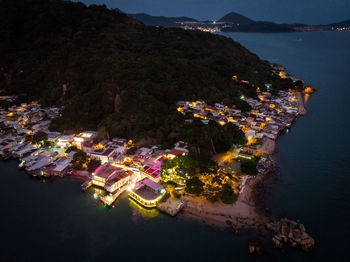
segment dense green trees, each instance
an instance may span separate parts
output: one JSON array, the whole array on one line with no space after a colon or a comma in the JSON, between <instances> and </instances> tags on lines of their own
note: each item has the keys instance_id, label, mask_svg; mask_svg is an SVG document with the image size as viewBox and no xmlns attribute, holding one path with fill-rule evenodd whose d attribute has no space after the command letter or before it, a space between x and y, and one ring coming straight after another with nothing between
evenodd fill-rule
<instances>
[{"instance_id":1,"label":"dense green trees","mask_svg":"<svg viewBox=\"0 0 350 262\"><path fill-rule=\"evenodd\" d=\"M238 195L234 193L234 192L232 188L229 184L224 184L221 191L220 192L220 199L221 199L223 203L227 204L231 204L235 202L237 199Z\"/></svg>"},{"instance_id":2,"label":"dense green trees","mask_svg":"<svg viewBox=\"0 0 350 262\"><path fill-rule=\"evenodd\" d=\"M46 133L43 131L39 131L35 133L32 137L32 143L35 144L39 144L44 145L45 141L47 141L48 137L47 133Z\"/></svg>"},{"instance_id":3,"label":"dense green trees","mask_svg":"<svg viewBox=\"0 0 350 262\"><path fill-rule=\"evenodd\" d=\"M182 178L187 178L195 175L196 169L197 166L198 168L198 163L195 158L192 157L188 155L184 156L180 155L171 160L166 159L162 161L161 171L161 175L165 176L169 176L170 172L177 176L184 177Z\"/></svg>"},{"instance_id":4,"label":"dense green trees","mask_svg":"<svg viewBox=\"0 0 350 262\"><path fill-rule=\"evenodd\" d=\"M76 146L72 146L68 147L65 151L66 154L67 152L67 154L73 151L76 151L77 153L78 149Z\"/></svg>"},{"instance_id":5,"label":"dense green trees","mask_svg":"<svg viewBox=\"0 0 350 262\"><path fill-rule=\"evenodd\" d=\"M72 162L74 169L79 170L80 170L87 167L87 165L89 162L89 158L86 153L81 150L78 150L73 156Z\"/></svg>"},{"instance_id":6,"label":"dense green trees","mask_svg":"<svg viewBox=\"0 0 350 262\"><path fill-rule=\"evenodd\" d=\"M197 176L191 178L186 181L186 192L192 194L199 195L203 192L203 188L204 184Z\"/></svg>"},{"instance_id":7,"label":"dense green trees","mask_svg":"<svg viewBox=\"0 0 350 262\"><path fill-rule=\"evenodd\" d=\"M25 0L21 1L3 0L0 4L0 69L0 75L7 75L0 78L0 88L12 93L24 94L27 99L40 99L40 103L65 105L62 117L53 123L53 129L94 129L98 126L103 133L110 136L119 136L137 139L148 136L165 142L174 127L171 121L175 103L180 100L202 99L211 104L221 101L226 98L238 107L248 111L249 105L238 98L243 94L255 96L255 88L279 76L273 76L269 65L232 40L221 36L202 32L181 30L177 28L147 27L127 16L114 10L110 10L103 6L94 6L87 7L83 4L60 0ZM250 84L242 86L231 79L233 74L238 75L239 79L249 80ZM176 137L176 132L171 135Z\"/></svg>"},{"instance_id":8,"label":"dense green trees","mask_svg":"<svg viewBox=\"0 0 350 262\"><path fill-rule=\"evenodd\" d=\"M180 131L180 138L194 146L198 155L205 154L206 152L217 153L225 152L229 149L234 145L241 145L245 143L246 139L244 133L236 126L231 123L229 123L224 126L220 125L214 121L209 121L208 125L204 124L198 118L194 118L192 123L185 123Z\"/></svg>"},{"instance_id":9,"label":"dense green trees","mask_svg":"<svg viewBox=\"0 0 350 262\"><path fill-rule=\"evenodd\" d=\"M254 156L253 158L249 160L245 159L246 160L241 160L241 171L246 174L253 175L257 175L258 173L257 168L256 170L257 162L258 164L260 158Z\"/></svg>"},{"instance_id":10,"label":"dense green trees","mask_svg":"<svg viewBox=\"0 0 350 262\"><path fill-rule=\"evenodd\" d=\"M91 173L99 166L101 165L101 161L99 160L89 158L89 157L86 153L81 150L78 150L73 156L73 158L71 162L73 165L74 169L78 170L87 169L88 172Z\"/></svg>"}]
</instances>

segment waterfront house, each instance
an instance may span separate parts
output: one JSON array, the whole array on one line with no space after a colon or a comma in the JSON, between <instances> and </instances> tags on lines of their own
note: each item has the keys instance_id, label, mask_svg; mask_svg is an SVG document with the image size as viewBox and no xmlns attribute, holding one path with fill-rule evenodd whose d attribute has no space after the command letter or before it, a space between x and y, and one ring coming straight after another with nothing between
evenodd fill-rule
<instances>
[{"instance_id":1,"label":"waterfront house","mask_svg":"<svg viewBox=\"0 0 350 262\"><path fill-rule=\"evenodd\" d=\"M91 181L93 185L99 186L105 188L108 192L113 193L118 190L123 188L125 186L131 184L135 181L136 177L133 172L129 171L125 171L125 170L119 167L113 166L107 163L105 163L97 168L93 173L92 175L92 179Z\"/></svg>"},{"instance_id":2,"label":"waterfront house","mask_svg":"<svg viewBox=\"0 0 350 262\"><path fill-rule=\"evenodd\" d=\"M67 170L68 170L71 165L71 160L69 158L63 157L61 158L60 158L55 162L55 166L52 171L52 174L55 175L64 175Z\"/></svg>"},{"instance_id":3,"label":"waterfront house","mask_svg":"<svg viewBox=\"0 0 350 262\"><path fill-rule=\"evenodd\" d=\"M156 206L163 197L164 196L166 192L163 186L155 182L148 178L144 178L136 183L133 189L130 190L129 196L134 200L142 205L146 207L156 207Z\"/></svg>"}]
</instances>

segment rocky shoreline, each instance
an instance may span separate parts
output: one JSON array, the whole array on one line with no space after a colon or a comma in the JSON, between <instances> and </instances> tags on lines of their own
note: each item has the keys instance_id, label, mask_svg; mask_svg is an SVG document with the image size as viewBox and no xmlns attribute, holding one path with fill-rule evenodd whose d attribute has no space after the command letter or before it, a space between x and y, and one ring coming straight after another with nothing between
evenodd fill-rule
<instances>
[{"instance_id":1,"label":"rocky shoreline","mask_svg":"<svg viewBox=\"0 0 350 262\"><path fill-rule=\"evenodd\" d=\"M270 209L266 207L264 200L272 181L276 176L276 162L271 158L272 165L267 171L247 180L245 189L234 204L230 206L220 203L212 203L201 198L195 198L191 196L185 196L181 198L185 205L182 214L183 217L199 221L211 226L231 229L236 235L239 231L248 229L256 231L260 238L264 239L271 238L271 242L273 246L280 249L287 245L294 247L298 247L307 252L312 250L315 244L314 239L307 233L304 225L298 222L285 218L279 220L270 214ZM262 254L263 247L259 240L253 240L249 242L249 254Z\"/></svg>"},{"instance_id":2,"label":"rocky shoreline","mask_svg":"<svg viewBox=\"0 0 350 262\"><path fill-rule=\"evenodd\" d=\"M275 148L275 143L273 146L269 145L268 150L265 150L266 154L266 159L265 166L259 172L258 176L251 176L247 177L244 188L240 194L237 200L233 205L229 206L222 203L212 203L206 200L185 195L182 199L185 204L183 211L183 216L192 219L199 220L208 225L227 228L231 228L236 233L243 229L252 229L257 231L259 235L266 239L268 237L272 235L271 242L276 248L283 248L286 244L295 247L299 247L306 252L312 250L315 244L314 240L306 231L304 225L286 218L283 218L279 220L271 215L270 209L266 207L265 198L274 179L276 179L277 169L277 164L272 154ZM259 241L253 240L249 242L249 254L262 254L262 246ZM302 96L299 92L297 96L299 108L299 114L304 115L307 113Z\"/></svg>"}]
</instances>

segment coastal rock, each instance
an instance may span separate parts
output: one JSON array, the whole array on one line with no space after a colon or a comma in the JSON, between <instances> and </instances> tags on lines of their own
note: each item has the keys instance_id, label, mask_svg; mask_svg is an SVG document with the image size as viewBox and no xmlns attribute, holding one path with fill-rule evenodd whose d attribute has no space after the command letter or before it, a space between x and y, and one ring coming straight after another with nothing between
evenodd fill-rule
<instances>
[{"instance_id":1,"label":"coastal rock","mask_svg":"<svg viewBox=\"0 0 350 262\"><path fill-rule=\"evenodd\" d=\"M293 247L297 247L298 246L297 242L293 241L291 243L292 248Z\"/></svg>"},{"instance_id":2,"label":"coastal rock","mask_svg":"<svg viewBox=\"0 0 350 262\"><path fill-rule=\"evenodd\" d=\"M272 237L272 241L273 243L276 248L283 248L283 244L282 240L279 235L276 235Z\"/></svg>"},{"instance_id":3,"label":"coastal rock","mask_svg":"<svg viewBox=\"0 0 350 262\"><path fill-rule=\"evenodd\" d=\"M282 248L284 243L292 246L293 247L300 247L304 251L311 251L315 244L314 239L307 234L304 225L294 221L290 220L284 218L279 221L272 221L266 224L265 228L275 234L272 239L274 246L278 248Z\"/></svg>"},{"instance_id":4,"label":"coastal rock","mask_svg":"<svg viewBox=\"0 0 350 262\"><path fill-rule=\"evenodd\" d=\"M302 249L302 250L307 252L312 250L315 244L315 242L313 238L312 237L308 237L306 238L301 240L300 245Z\"/></svg>"},{"instance_id":5,"label":"coastal rock","mask_svg":"<svg viewBox=\"0 0 350 262\"><path fill-rule=\"evenodd\" d=\"M261 255L262 253L262 248L261 244L257 241L250 241L249 244L249 252L251 255L258 254L256 255Z\"/></svg>"}]
</instances>

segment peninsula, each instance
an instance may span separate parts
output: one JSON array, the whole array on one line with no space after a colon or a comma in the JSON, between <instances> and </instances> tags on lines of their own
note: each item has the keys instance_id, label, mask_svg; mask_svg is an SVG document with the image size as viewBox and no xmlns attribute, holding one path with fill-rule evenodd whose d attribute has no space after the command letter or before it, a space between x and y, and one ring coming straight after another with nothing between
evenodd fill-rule
<instances>
[{"instance_id":1,"label":"peninsula","mask_svg":"<svg viewBox=\"0 0 350 262\"><path fill-rule=\"evenodd\" d=\"M185 216L199 219L210 224L229 226L237 230L242 227L264 228L273 232L273 243L279 248L288 243L306 250L312 250L315 241L306 233L302 224L287 220L270 222L267 216L258 212L255 196L256 187L273 168L272 154L278 134L288 130L298 115L306 114L302 96L314 92L301 80L289 76L282 66L263 61L236 42L224 37L204 32L170 28L149 27L118 11L95 5L87 7L83 4L57 0L30 0L20 1L3 0L0 4L1 37L6 40L0 43L0 78L1 100L0 121L1 125L0 154L3 159L19 158L19 168L23 168L31 175L42 179L56 176L81 178L83 191L95 186L101 190L96 196L98 205L114 206L114 201L125 191L138 204L148 208L157 208L173 216L180 212Z\"/></svg>"}]
</instances>

